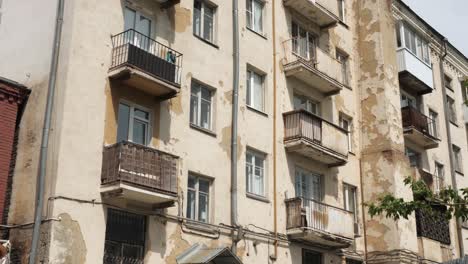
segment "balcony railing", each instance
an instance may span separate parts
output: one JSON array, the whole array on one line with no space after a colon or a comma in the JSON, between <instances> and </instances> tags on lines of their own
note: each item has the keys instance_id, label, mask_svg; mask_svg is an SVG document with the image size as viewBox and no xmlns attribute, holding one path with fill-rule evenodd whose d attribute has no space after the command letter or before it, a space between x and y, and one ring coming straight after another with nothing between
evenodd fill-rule
<instances>
[{"instance_id":1,"label":"balcony railing","mask_svg":"<svg viewBox=\"0 0 468 264\"><path fill-rule=\"evenodd\" d=\"M449 221L444 216L438 209L433 209L431 213L420 209L417 209L415 213L416 215L417 235L441 242L443 244L450 245L450 234Z\"/></svg>"},{"instance_id":2,"label":"balcony railing","mask_svg":"<svg viewBox=\"0 0 468 264\"><path fill-rule=\"evenodd\" d=\"M332 156L339 160L346 161L348 153L348 131L305 110L300 109L288 112L283 114L285 127L285 136L284 141L289 142L297 140L302 140L309 144L313 148L317 148L322 153L321 156L323 156L323 152L327 155Z\"/></svg>"},{"instance_id":3,"label":"balcony railing","mask_svg":"<svg viewBox=\"0 0 468 264\"><path fill-rule=\"evenodd\" d=\"M350 238L354 238L354 215L353 213L340 208L329 205L310 199L302 197L298 197L285 200L287 215L287 229L302 228L306 228L324 232L339 236Z\"/></svg>"},{"instance_id":4,"label":"balcony railing","mask_svg":"<svg viewBox=\"0 0 468 264\"><path fill-rule=\"evenodd\" d=\"M113 145L104 147L101 181L102 185L107 185L117 183L124 183L136 186L150 191L162 193L175 196L177 193L177 163L178 157L152 148L125 141Z\"/></svg>"},{"instance_id":5,"label":"balcony railing","mask_svg":"<svg viewBox=\"0 0 468 264\"><path fill-rule=\"evenodd\" d=\"M180 87L181 72L182 64L182 54L133 29L129 29L119 34L112 36L112 45L113 45L111 70L126 65L137 68L160 80L175 86Z\"/></svg>"},{"instance_id":6,"label":"balcony railing","mask_svg":"<svg viewBox=\"0 0 468 264\"><path fill-rule=\"evenodd\" d=\"M441 191L441 190L445 188L445 182L444 177L438 176L428 172L422 169L418 169L419 174L421 178L431 190L433 193L437 193Z\"/></svg>"},{"instance_id":7,"label":"balcony railing","mask_svg":"<svg viewBox=\"0 0 468 264\"><path fill-rule=\"evenodd\" d=\"M436 139L438 137L436 124L434 120L428 117L416 109L410 106L406 106L401 109L402 113L403 128L413 128L426 135Z\"/></svg>"}]
</instances>

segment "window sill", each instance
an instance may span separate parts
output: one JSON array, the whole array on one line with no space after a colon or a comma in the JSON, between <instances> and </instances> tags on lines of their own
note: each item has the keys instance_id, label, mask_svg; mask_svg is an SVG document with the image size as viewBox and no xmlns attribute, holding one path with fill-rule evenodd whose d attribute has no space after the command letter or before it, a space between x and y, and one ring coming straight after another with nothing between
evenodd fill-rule
<instances>
[{"instance_id":1,"label":"window sill","mask_svg":"<svg viewBox=\"0 0 468 264\"><path fill-rule=\"evenodd\" d=\"M249 27L246 27L249 31L257 35L266 40L267 40L267 37L263 34L254 30Z\"/></svg>"},{"instance_id":2,"label":"window sill","mask_svg":"<svg viewBox=\"0 0 468 264\"><path fill-rule=\"evenodd\" d=\"M199 131L203 133L216 138L217 137L216 133L213 132L213 131L203 128L191 123L190 126L191 128Z\"/></svg>"},{"instance_id":3,"label":"window sill","mask_svg":"<svg viewBox=\"0 0 468 264\"><path fill-rule=\"evenodd\" d=\"M262 111L256 109L248 105L247 104L247 109L248 109L254 112L264 116L267 117L268 117L268 114Z\"/></svg>"},{"instance_id":4,"label":"window sill","mask_svg":"<svg viewBox=\"0 0 468 264\"><path fill-rule=\"evenodd\" d=\"M247 191L246 196L249 198L260 201L266 203L270 203L269 199L268 199L265 197L250 193L249 194Z\"/></svg>"},{"instance_id":5,"label":"window sill","mask_svg":"<svg viewBox=\"0 0 468 264\"><path fill-rule=\"evenodd\" d=\"M193 36L205 43L209 45L218 49L219 49L219 46L199 36L195 34L193 34Z\"/></svg>"},{"instance_id":6,"label":"window sill","mask_svg":"<svg viewBox=\"0 0 468 264\"><path fill-rule=\"evenodd\" d=\"M458 127L460 126L458 125L457 122L450 120L450 123L455 126Z\"/></svg>"},{"instance_id":7,"label":"window sill","mask_svg":"<svg viewBox=\"0 0 468 264\"><path fill-rule=\"evenodd\" d=\"M207 224L208 223L201 222L194 220L186 220L185 223L186 228L190 229L191 230L208 234L213 235L214 235L218 234L218 230Z\"/></svg>"}]
</instances>

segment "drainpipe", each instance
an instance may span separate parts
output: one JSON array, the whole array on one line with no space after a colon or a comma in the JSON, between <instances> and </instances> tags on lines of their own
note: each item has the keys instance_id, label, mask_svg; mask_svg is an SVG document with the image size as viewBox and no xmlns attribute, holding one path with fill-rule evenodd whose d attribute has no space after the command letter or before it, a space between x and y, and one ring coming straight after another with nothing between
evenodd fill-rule
<instances>
[{"instance_id":1,"label":"drainpipe","mask_svg":"<svg viewBox=\"0 0 468 264\"><path fill-rule=\"evenodd\" d=\"M40 228L42 220L42 215L44 200L44 194L46 170L47 159L48 153L49 135L51 123L51 119L53 108L53 103L56 84L56 80L61 34L63 21L64 5L64 0L58 0L57 7L56 20L53 45L52 50L51 63L49 77L48 90L44 120L41 144L39 165L36 190L36 198L35 213L33 233L29 260L29 264L35 264L35 261L37 253L37 249L40 236Z\"/></svg>"},{"instance_id":2,"label":"drainpipe","mask_svg":"<svg viewBox=\"0 0 468 264\"><path fill-rule=\"evenodd\" d=\"M276 48L276 33L275 4L275 0L272 0L272 32L273 64L273 194L274 224L274 233L275 237L274 246L274 255L270 257L272 260L276 260L278 255L278 241L277 218L277 150L277 145L276 140L277 132L276 128L277 108L277 86L276 57L277 53Z\"/></svg>"},{"instance_id":3,"label":"drainpipe","mask_svg":"<svg viewBox=\"0 0 468 264\"><path fill-rule=\"evenodd\" d=\"M449 41L444 37L442 45L443 49L443 53L440 57L440 61L439 65L440 69L440 75L442 87L443 100L444 104L444 112L446 131L447 137L447 141L449 152L450 166L452 185L455 190L458 190L457 185L456 174L454 164L454 158L452 148L452 140L450 130L450 118L447 110L448 108L446 97L447 97L446 93L445 84L445 75L444 70L443 63L447 54L447 42ZM462 233L462 227L460 219L456 218L457 235L460 254L460 258L464 258L464 245Z\"/></svg>"},{"instance_id":4,"label":"drainpipe","mask_svg":"<svg viewBox=\"0 0 468 264\"><path fill-rule=\"evenodd\" d=\"M238 227L237 210L237 154L238 124L238 101L239 79L239 36L238 13L238 0L233 0L232 4L233 12L233 79L232 112L231 137L231 225L236 228ZM240 239L238 231L235 235L233 230L231 251L235 254L237 250L237 244Z\"/></svg>"}]
</instances>

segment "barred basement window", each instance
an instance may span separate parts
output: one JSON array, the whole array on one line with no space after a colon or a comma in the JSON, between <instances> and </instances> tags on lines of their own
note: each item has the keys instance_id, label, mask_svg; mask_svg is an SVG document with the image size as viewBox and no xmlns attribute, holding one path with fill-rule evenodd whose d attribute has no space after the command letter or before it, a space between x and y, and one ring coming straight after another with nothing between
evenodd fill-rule
<instances>
[{"instance_id":1,"label":"barred basement window","mask_svg":"<svg viewBox=\"0 0 468 264\"><path fill-rule=\"evenodd\" d=\"M135 264L143 264L144 258L146 221L145 216L138 215L122 211L112 209L108 209L107 216L104 256L103 263L106 264L124 264L128 263Z\"/></svg>"}]
</instances>

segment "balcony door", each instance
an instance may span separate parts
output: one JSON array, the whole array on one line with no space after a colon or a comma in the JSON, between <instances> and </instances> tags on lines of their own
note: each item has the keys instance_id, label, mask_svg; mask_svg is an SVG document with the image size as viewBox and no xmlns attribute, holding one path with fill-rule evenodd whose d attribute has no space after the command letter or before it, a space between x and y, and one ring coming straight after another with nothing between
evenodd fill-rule
<instances>
[{"instance_id":1,"label":"balcony door","mask_svg":"<svg viewBox=\"0 0 468 264\"><path fill-rule=\"evenodd\" d=\"M417 102L415 97L409 95L402 91L401 92L401 108L409 106L415 109L419 109L417 107Z\"/></svg>"},{"instance_id":2,"label":"balcony door","mask_svg":"<svg viewBox=\"0 0 468 264\"><path fill-rule=\"evenodd\" d=\"M315 60L315 47L316 45L315 36L296 23L292 21L292 35L293 53L299 56L304 59L312 61Z\"/></svg>"},{"instance_id":3,"label":"balcony door","mask_svg":"<svg viewBox=\"0 0 468 264\"><path fill-rule=\"evenodd\" d=\"M125 7L124 18L124 26L125 31L127 31L126 35L126 39L127 43L130 43L134 45L147 51L149 51L151 47L151 39L150 41L151 33L151 26L152 22L151 19L137 11L134 10L127 7Z\"/></svg>"},{"instance_id":4,"label":"balcony door","mask_svg":"<svg viewBox=\"0 0 468 264\"><path fill-rule=\"evenodd\" d=\"M296 197L301 197L303 202L303 207L306 213L306 226L312 228L319 230L325 230L326 223L324 222L326 210L325 205L320 202L322 197L322 192L321 175L300 168L296 168Z\"/></svg>"}]
</instances>

